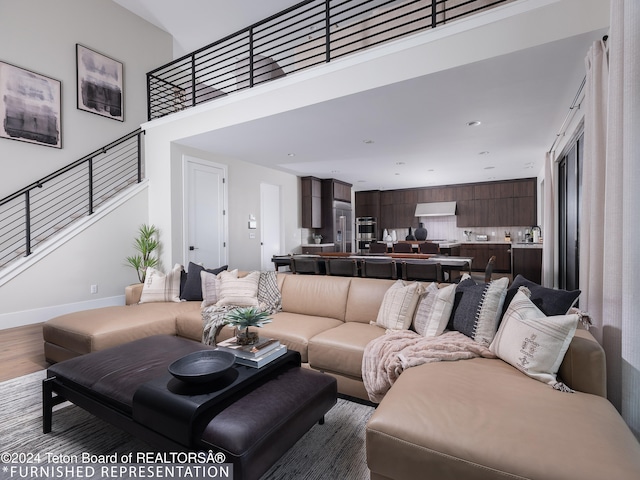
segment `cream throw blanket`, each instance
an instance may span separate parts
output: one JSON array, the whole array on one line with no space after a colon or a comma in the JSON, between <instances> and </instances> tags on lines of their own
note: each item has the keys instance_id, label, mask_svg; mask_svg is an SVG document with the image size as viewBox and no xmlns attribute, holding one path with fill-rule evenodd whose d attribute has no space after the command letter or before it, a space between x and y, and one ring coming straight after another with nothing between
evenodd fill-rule
<instances>
[{"instance_id":1,"label":"cream throw blanket","mask_svg":"<svg viewBox=\"0 0 640 480\"><path fill-rule=\"evenodd\" d=\"M487 347L483 346L460 332L454 331L448 331L439 336L427 338L409 330L389 331L384 335L370 342L365 348L362 365L362 376L369 398L372 402L379 403L396 380L405 369L422 364L440 361L449 361L467 359L478 357L491 358L497 358Z\"/></svg>"}]
</instances>

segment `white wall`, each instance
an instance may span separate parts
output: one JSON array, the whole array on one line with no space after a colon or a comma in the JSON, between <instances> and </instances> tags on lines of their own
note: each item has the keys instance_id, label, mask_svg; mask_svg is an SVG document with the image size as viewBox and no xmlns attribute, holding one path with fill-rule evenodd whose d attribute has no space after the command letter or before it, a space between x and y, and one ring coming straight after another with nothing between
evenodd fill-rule
<instances>
[{"instance_id":1,"label":"white wall","mask_svg":"<svg viewBox=\"0 0 640 480\"><path fill-rule=\"evenodd\" d=\"M22 0L2 2L0 8L0 60L61 81L62 87L62 150L8 139L0 138L0 169L3 173L0 191L1 198L90 153L140 126L146 119L146 72L172 60L172 37L165 32L135 16L110 0ZM124 123L77 109L76 92L76 47L77 43L124 63Z\"/></svg>"},{"instance_id":2,"label":"white wall","mask_svg":"<svg viewBox=\"0 0 640 480\"><path fill-rule=\"evenodd\" d=\"M172 59L172 38L165 32L135 16L110 0L22 0L18 1L2 1L0 5L0 60L62 81L62 149L53 148L0 138L0 199L136 129L146 120L146 72ZM123 266L125 257L134 253L131 244L139 224L148 221L148 199L146 188L126 204L74 238L58 250L37 261L26 270L0 286L0 329L47 319L61 311L75 310L110 302L122 302L123 287L138 280L134 271ZM124 123L76 109L76 42L124 63ZM90 295L91 284L98 284L98 294Z\"/></svg>"},{"instance_id":3,"label":"white wall","mask_svg":"<svg viewBox=\"0 0 640 480\"><path fill-rule=\"evenodd\" d=\"M136 253L132 245L139 226L147 221L148 199L147 189L143 187L134 197L99 220L52 252L43 256L34 254L35 263L0 288L0 329L44 321L58 314L111 304L122 304L125 286L138 282L136 271L125 263L126 257ZM98 294L91 294L91 285L98 285Z\"/></svg>"}]
</instances>

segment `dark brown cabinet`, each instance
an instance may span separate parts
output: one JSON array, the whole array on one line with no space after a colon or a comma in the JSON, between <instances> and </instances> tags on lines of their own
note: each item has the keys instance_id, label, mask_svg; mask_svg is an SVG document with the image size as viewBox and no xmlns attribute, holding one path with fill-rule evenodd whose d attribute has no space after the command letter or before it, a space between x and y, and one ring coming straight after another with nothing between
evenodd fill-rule
<instances>
[{"instance_id":1,"label":"dark brown cabinet","mask_svg":"<svg viewBox=\"0 0 640 480\"><path fill-rule=\"evenodd\" d=\"M414 217L416 203L457 201L456 223L459 228L474 227L525 226L537 225L537 178L529 178L505 181L397 190L356 192L356 216L372 216L377 218L379 229L418 227L418 218Z\"/></svg>"},{"instance_id":2,"label":"dark brown cabinet","mask_svg":"<svg viewBox=\"0 0 640 480\"><path fill-rule=\"evenodd\" d=\"M511 244L495 244L489 243L485 244L475 243L470 244L462 244L460 247L460 256L467 257L473 257L472 266L472 271L484 271L490 258L495 255L496 259L493 271L501 273L511 273Z\"/></svg>"},{"instance_id":3,"label":"dark brown cabinet","mask_svg":"<svg viewBox=\"0 0 640 480\"><path fill-rule=\"evenodd\" d=\"M515 278L519 273L529 280L539 284L542 284L542 248L530 247L516 248L513 249L513 277Z\"/></svg>"},{"instance_id":4,"label":"dark brown cabinet","mask_svg":"<svg viewBox=\"0 0 640 480\"><path fill-rule=\"evenodd\" d=\"M301 177L301 184L302 215L301 224L303 228L322 228L322 181L314 177Z\"/></svg>"}]
</instances>

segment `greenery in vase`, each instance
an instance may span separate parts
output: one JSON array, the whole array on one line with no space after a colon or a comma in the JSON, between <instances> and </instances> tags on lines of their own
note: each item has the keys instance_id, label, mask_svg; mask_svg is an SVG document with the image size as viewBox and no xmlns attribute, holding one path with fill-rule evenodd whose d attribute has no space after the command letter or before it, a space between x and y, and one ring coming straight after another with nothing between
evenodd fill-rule
<instances>
[{"instance_id":1,"label":"greenery in vase","mask_svg":"<svg viewBox=\"0 0 640 480\"><path fill-rule=\"evenodd\" d=\"M272 321L269 317L269 312L261 311L254 307L247 307L243 308L239 308L232 311L226 315L225 320L226 324L236 327L239 332L243 332L249 327L261 327L265 324L269 323Z\"/></svg>"},{"instance_id":2,"label":"greenery in vase","mask_svg":"<svg viewBox=\"0 0 640 480\"><path fill-rule=\"evenodd\" d=\"M148 267L156 268L159 264L159 260L155 254L159 247L158 230L155 226L143 224L139 228L139 235L134 242L134 247L139 253L133 256L126 257L128 264L136 270L140 282L144 283L146 275L146 271Z\"/></svg>"}]
</instances>

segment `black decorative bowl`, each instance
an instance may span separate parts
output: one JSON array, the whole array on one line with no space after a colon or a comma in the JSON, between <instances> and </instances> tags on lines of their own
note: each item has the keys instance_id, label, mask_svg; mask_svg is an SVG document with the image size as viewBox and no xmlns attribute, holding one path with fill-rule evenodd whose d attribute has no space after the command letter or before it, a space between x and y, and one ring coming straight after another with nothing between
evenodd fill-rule
<instances>
[{"instance_id":1,"label":"black decorative bowl","mask_svg":"<svg viewBox=\"0 0 640 480\"><path fill-rule=\"evenodd\" d=\"M214 380L223 375L232 368L235 361L235 356L233 353L215 350L202 350L184 356L170 364L168 368L169 372L176 378L184 382L193 383L205 383Z\"/></svg>"}]
</instances>

